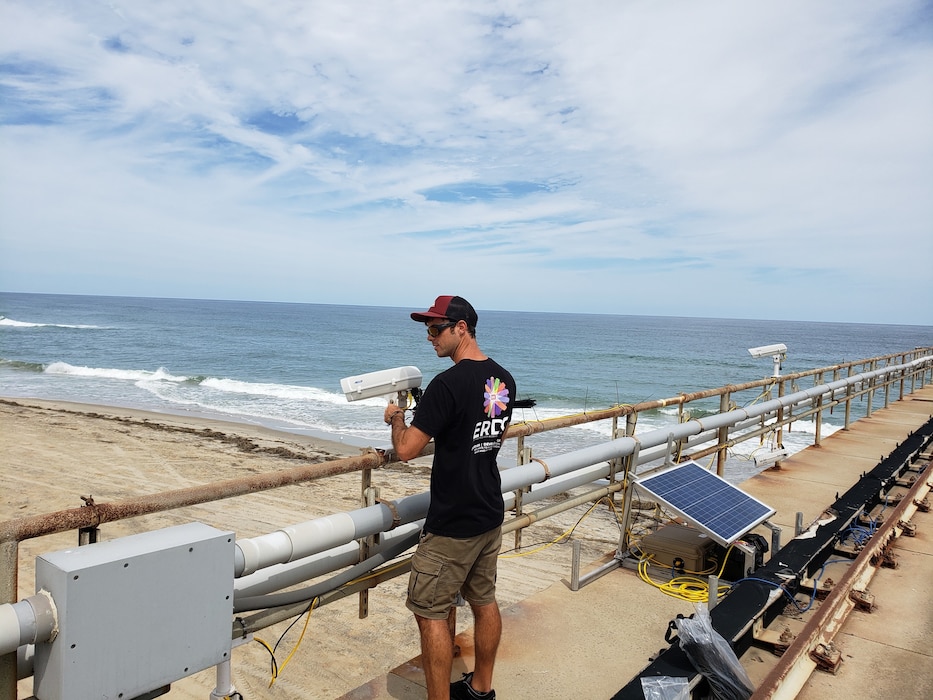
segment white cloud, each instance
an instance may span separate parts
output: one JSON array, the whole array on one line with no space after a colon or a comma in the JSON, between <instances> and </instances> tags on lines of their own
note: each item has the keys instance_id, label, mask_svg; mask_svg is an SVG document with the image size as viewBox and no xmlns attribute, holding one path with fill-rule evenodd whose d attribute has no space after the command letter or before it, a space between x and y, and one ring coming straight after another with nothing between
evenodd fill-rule
<instances>
[{"instance_id":1,"label":"white cloud","mask_svg":"<svg viewBox=\"0 0 933 700\"><path fill-rule=\"evenodd\" d=\"M930 306L903 305L900 300L933 297L928 268L933 246L933 116L931 15L920 1L709 3L495 1L442 3L282 2L37 3L0 1L0 140L0 286L9 290L241 298L402 305L452 289L481 307L717 316L932 323Z\"/></svg>"}]
</instances>

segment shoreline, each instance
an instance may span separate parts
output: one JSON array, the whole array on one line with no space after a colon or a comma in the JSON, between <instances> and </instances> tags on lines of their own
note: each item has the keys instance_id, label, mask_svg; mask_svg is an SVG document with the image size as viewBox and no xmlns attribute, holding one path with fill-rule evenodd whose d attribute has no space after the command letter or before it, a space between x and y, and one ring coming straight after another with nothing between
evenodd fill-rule
<instances>
[{"instance_id":1,"label":"shoreline","mask_svg":"<svg viewBox=\"0 0 933 700\"><path fill-rule=\"evenodd\" d=\"M228 430L258 430L289 437L303 437L327 445L332 449L342 449L353 455L356 450L371 447L372 440L350 435L336 434L310 428L299 428L282 421L244 416L238 419L218 411L213 412L206 410L189 411L178 409L149 407L141 405L104 404L66 399L55 399L0 395L0 402L16 403L56 410L130 416L151 420L156 418L168 420L175 419L182 422L196 424L216 424Z\"/></svg>"},{"instance_id":2,"label":"shoreline","mask_svg":"<svg viewBox=\"0 0 933 700\"><path fill-rule=\"evenodd\" d=\"M250 432L284 440L302 440L326 450L355 454L358 448L368 447L361 438L348 437L305 429L294 431L273 423L253 422L223 417L219 414L162 410L133 406L122 406L58 399L11 397L0 394L0 403L17 405L67 413L84 414L112 420L123 420L131 418L143 421L182 425L191 428L211 428L219 430Z\"/></svg>"}]
</instances>

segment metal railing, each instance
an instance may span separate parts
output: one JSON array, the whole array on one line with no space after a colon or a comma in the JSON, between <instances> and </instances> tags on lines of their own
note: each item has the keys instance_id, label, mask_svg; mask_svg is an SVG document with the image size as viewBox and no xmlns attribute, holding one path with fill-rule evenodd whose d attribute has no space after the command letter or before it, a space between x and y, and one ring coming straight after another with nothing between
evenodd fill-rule
<instances>
[{"instance_id":1,"label":"metal railing","mask_svg":"<svg viewBox=\"0 0 933 700\"><path fill-rule=\"evenodd\" d=\"M718 474L723 474L730 449L741 442L773 436L780 445L782 431L796 421L807 419L815 421L814 444L820 444L823 415L842 407L846 430L861 404L863 414L870 417L880 396L885 407L933 381L933 351L931 347L630 405L622 405L554 419L517 423L510 426L505 438L517 440L517 465L502 471L505 508L511 514L502 529L514 532L519 547L522 529L562 511L620 492L624 493L623 533L630 518L631 483L634 476L679 460L714 455ZM280 584L280 589L329 571L314 568L314 557L323 553L343 567L362 560L373 562L367 577L335 578L332 586L313 592L321 605L359 593L361 616L365 613L366 591L408 570L407 564L381 565L411 545L408 529L415 533L428 505L423 495L377 504L371 486L371 471L395 460L390 452L372 451L358 456L109 503L88 503L80 508L0 522L0 605L17 601L19 541L78 529L84 542L97 539L92 533L105 523L358 471L362 473L363 503L358 524L346 531L345 541L320 543L312 522L299 526L307 531L305 542L288 551L299 551L295 577ZM611 441L542 460L533 455L531 444L533 435L598 421L611 421ZM234 622L233 637L242 636L298 615L308 606L306 600L261 609ZM237 543L239 577L283 560L273 555L262 559L263 537L281 540L284 530ZM17 661L15 652L0 655L0 699L16 699ZM639 414L677 405L677 421L666 427L637 434ZM579 488L584 490L558 504L527 510L532 503ZM373 537L401 526L409 526L376 545ZM702 407L703 418L690 418L692 406ZM718 412L709 412L710 401L718 402Z\"/></svg>"}]
</instances>

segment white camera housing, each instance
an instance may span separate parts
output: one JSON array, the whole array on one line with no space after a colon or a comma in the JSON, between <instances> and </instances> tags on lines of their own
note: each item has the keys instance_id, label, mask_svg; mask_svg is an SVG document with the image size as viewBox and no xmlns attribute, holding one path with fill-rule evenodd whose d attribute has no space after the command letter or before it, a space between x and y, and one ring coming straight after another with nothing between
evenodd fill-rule
<instances>
[{"instance_id":1,"label":"white camera housing","mask_svg":"<svg viewBox=\"0 0 933 700\"><path fill-rule=\"evenodd\" d=\"M760 454L753 455L753 460L756 467L760 468L769 467L789 456L789 451L782 447Z\"/></svg>"},{"instance_id":2,"label":"white camera housing","mask_svg":"<svg viewBox=\"0 0 933 700\"><path fill-rule=\"evenodd\" d=\"M422 374L418 368L413 366L404 366L345 378L341 379L341 388L349 402L370 398L390 395L420 387L422 382Z\"/></svg>"},{"instance_id":3,"label":"white camera housing","mask_svg":"<svg viewBox=\"0 0 933 700\"><path fill-rule=\"evenodd\" d=\"M787 349L786 344L781 343L757 347L747 349L751 356L757 358L779 355L786 355Z\"/></svg>"}]
</instances>

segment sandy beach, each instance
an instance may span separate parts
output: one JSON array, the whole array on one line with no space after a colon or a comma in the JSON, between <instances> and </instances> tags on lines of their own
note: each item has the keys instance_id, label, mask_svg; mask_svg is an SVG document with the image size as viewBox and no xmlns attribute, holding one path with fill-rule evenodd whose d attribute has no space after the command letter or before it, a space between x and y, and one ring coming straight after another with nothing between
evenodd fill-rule
<instances>
[{"instance_id":1,"label":"sandy beach","mask_svg":"<svg viewBox=\"0 0 933 700\"><path fill-rule=\"evenodd\" d=\"M242 424L127 409L27 399L0 399L0 521L83 506L82 495L102 503L359 454L358 450L343 444ZM415 625L404 604L405 575L370 591L370 617L360 620L356 595L313 611L301 644L271 689L269 652L255 641L234 648L233 679L244 698L337 698L420 653ZM195 521L235 532L238 538L252 537L319 516L360 507L360 475L356 473L103 525L102 540ZM560 544L516 558L501 559L498 597L503 608L570 576L571 553L569 539ZM406 464L394 464L373 472L373 485L380 488L382 497L391 499L428 490L429 457ZM619 534L610 510L599 507L576 531L584 540L584 561L593 561L614 550ZM19 550L19 596L34 594L34 559L39 554L75 547L78 533L66 533L24 541ZM525 530L525 545L553 540L575 525L588 509L581 506ZM207 698L216 683L212 668L175 683L166 698ZM280 642L276 656L280 667L302 634L303 618ZM291 620L266 629L257 635L274 647ZM473 624L468 609L460 609L458 632ZM31 678L20 682L20 698L31 695ZM512 548L512 535L508 535L503 548Z\"/></svg>"}]
</instances>

